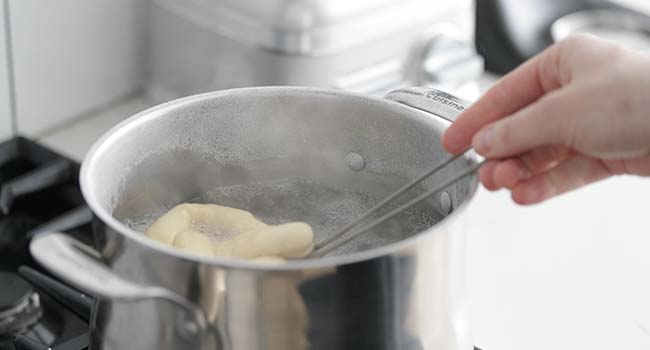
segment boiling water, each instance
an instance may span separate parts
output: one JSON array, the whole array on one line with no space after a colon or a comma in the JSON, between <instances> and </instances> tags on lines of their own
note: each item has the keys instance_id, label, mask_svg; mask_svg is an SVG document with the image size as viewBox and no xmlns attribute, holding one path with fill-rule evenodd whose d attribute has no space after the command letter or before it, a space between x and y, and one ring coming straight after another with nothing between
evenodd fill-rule
<instances>
[{"instance_id":1,"label":"boiling water","mask_svg":"<svg viewBox=\"0 0 650 350\"><path fill-rule=\"evenodd\" d=\"M302 221L308 223L314 231L317 243L324 240L361 215L381 199L365 193L339 189L319 183L302 180L281 180L281 181L221 187L215 189L198 198L189 199L188 202L201 203L212 203L247 210L267 224L278 224L293 221ZM394 242L406 238L431 226L442 218L441 214L430 205L422 204L411 209L382 224L329 254L336 255L373 248ZM170 208L161 208L160 211L135 220L125 220L126 224L136 231L144 232L151 223ZM210 231L206 228L199 228L214 239L223 239L228 237L221 232Z\"/></svg>"}]
</instances>

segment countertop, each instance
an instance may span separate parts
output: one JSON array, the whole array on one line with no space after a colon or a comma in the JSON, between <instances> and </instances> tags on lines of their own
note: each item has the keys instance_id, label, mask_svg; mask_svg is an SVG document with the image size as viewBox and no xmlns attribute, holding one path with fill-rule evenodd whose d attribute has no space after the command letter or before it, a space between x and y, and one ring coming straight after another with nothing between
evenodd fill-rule
<instances>
[{"instance_id":1,"label":"countertop","mask_svg":"<svg viewBox=\"0 0 650 350\"><path fill-rule=\"evenodd\" d=\"M475 344L485 350L573 350L650 349L650 179L625 176L601 182L535 206L521 207L513 203L506 191L492 193L480 188L469 209L468 274L472 307L472 321ZM112 107L55 130L40 138L41 142L79 160L99 136L121 120L151 105L146 99L136 96L124 100ZM493 82L493 78L486 78L481 89Z\"/></svg>"}]
</instances>

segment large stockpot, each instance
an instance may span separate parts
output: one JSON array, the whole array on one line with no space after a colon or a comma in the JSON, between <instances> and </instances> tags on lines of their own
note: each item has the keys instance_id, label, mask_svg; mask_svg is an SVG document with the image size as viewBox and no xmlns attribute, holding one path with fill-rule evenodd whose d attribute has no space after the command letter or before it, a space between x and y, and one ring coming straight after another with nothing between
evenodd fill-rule
<instances>
[{"instance_id":1,"label":"large stockpot","mask_svg":"<svg viewBox=\"0 0 650 350\"><path fill-rule=\"evenodd\" d=\"M469 177L426 201L424 208L437 218L437 224L420 228L420 232L364 245L319 259L305 259L276 264L190 255L154 241L127 225L134 218L152 216L154 212L197 197L216 188L284 179L301 179L381 197L427 168L449 156L440 147L439 137L452 120L463 110L467 103L440 91L414 88L396 91L381 99L341 91L291 87L271 87L227 90L188 97L151 108L119 124L97 142L84 160L80 177L84 197L94 214L95 250L56 232L34 238L30 249L37 260L60 277L97 297L91 323L91 349L163 349L284 350L309 349L472 350L464 277L464 212L477 187L476 177ZM453 164L423 186L429 187L477 162L470 155ZM308 206L325 192L309 192L302 206ZM266 210L292 204L288 203L267 202ZM263 193L242 206L265 202ZM244 207L257 215L255 208Z\"/></svg>"}]
</instances>

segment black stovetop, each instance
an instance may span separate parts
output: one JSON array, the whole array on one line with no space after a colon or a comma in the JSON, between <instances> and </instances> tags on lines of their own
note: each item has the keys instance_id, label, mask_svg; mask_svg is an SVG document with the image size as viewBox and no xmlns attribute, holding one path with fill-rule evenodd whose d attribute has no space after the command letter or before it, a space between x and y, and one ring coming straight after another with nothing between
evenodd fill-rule
<instances>
[{"instance_id":1,"label":"black stovetop","mask_svg":"<svg viewBox=\"0 0 650 350\"><path fill-rule=\"evenodd\" d=\"M79 350L88 348L88 322L92 305L92 299L57 280L37 265L29 254L28 245L31 238L46 231L65 232L86 243L92 244L92 236L90 227L91 213L85 205L78 186L79 164L50 150L24 138L19 137L0 144L0 349L15 350L34 349Z\"/></svg>"}]
</instances>

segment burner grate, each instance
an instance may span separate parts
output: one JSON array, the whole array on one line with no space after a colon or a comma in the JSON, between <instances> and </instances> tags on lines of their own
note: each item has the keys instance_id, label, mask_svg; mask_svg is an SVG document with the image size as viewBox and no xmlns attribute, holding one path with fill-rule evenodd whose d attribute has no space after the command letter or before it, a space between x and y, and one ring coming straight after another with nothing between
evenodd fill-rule
<instances>
[{"instance_id":1,"label":"burner grate","mask_svg":"<svg viewBox=\"0 0 650 350\"><path fill-rule=\"evenodd\" d=\"M64 305L82 319L87 322L89 321L93 302L92 298L40 272L27 266L23 266L18 269L21 276L22 276L33 285L38 287L43 291Z\"/></svg>"},{"instance_id":2,"label":"burner grate","mask_svg":"<svg viewBox=\"0 0 650 350\"><path fill-rule=\"evenodd\" d=\"M0 289L0 300L2 304L24 306L29 313L18 314L12 309L0 308L0 317L4 311L6 315L20 315L19 319L6 317L0 318L0 322L9 320L7 330L0 332L0 349L18 350L25 349L39 349L76 350L88 348L88 322L92 305L92 299L39 271L28 250L29 240L36 235L48 231L66 232L89 245L93 245L90 224L93 215L84 202L78 184L79 164L25 138L19 137L0 144L0 276L6 276L16 283L10 288ZM37 301L40 307L36 312L32 307ZM16 295L23 292L26 287L29 293ZM33 302L25 304L25 300Z\"/></svg>"},{"instance_id":3,"label":"burner grate","mask_svg":"<svg viewBox=\"0 0 650 350\"><path fill-rule=\"evenodd\" d=\"M15 270L18 266L32 262L27 251L28 240L35 234L48 230L69 231L84 242L92 245L89 226L85 227L90 221L92 215L86 206L78 186L79 164L24 138L18 137L0 144L0 258L0 270Z\"/></svg>"},{"instance_id":4,"label":"burner grate","mask_svg":"<svg viewBox=\"0 0 650 350\"><path fill-rule=\"evenodd\" d=\"M5 215L9 213L13 202L15 198L49 188L69 180L72 178L73 164L66 160L57 160L46 164L4 183L0 187L0 212Z\"/></svg>"}]
</instances>

